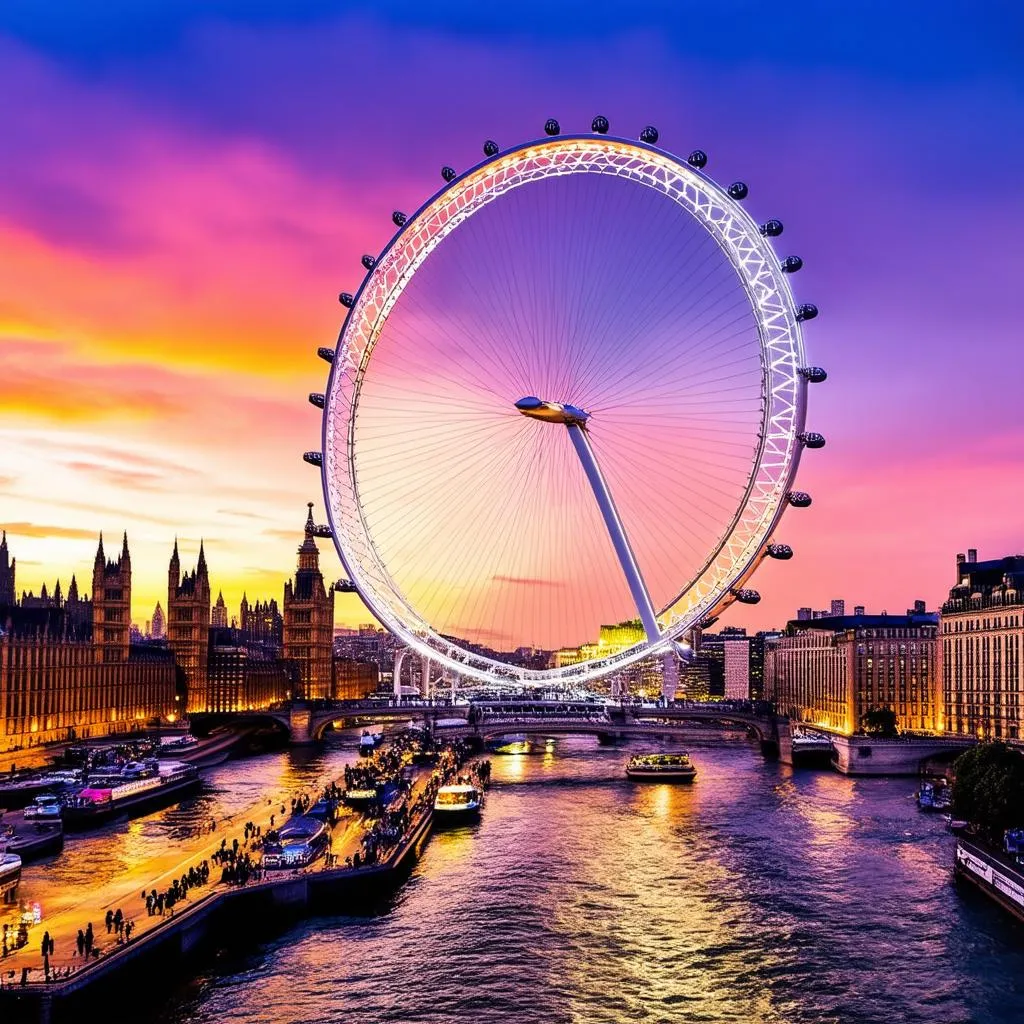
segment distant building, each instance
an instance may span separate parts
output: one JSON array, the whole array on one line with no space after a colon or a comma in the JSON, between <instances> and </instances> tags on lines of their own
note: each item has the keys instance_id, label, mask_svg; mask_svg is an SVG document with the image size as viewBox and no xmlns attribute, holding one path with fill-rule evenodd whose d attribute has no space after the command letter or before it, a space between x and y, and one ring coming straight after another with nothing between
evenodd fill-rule
<instances>
[{"instance_id":1,"label":"distant building","mask_svg":"<svg viewBox=\"0 0 1024 1024\"><path fill-rule=\"evenodd\" d=\"M831 599L830 615L833 617L841 617L845 615L845 601L841 599Z\"/></svg>"},{"instance_id":2,"label":"distant building","mask_svg":"<svg viewBox=\"0 0 1024 1024\"><path fill-rule=\"evenodd\" d=\"M334 697L339 700L357 700L367 697L376 691L380 677L379 667L371 662L364 662L345 659L333 659L334 677Z\"/></svg>"},{"instance_id":3,"label":"distant building","mask_svg":"<svg viewBox=\"0 0 1024 1024\"><path fill-rule=\"evenodd\" d=\"M247 596L243 594L240 609L240 628L249 640L259 643L273 644L280 648L283 641L283 620L276 598L263 602L258 600L250 606Z\"/></svg>"},{"instance_id":4,"label":"distant building","mask_svg":"<svg viewBox=\"0 0 1024 1024\"><path fill-rule=\"evenodd\" d=\"M1006 739L1022 739L1021 700L1024 689L1024 554L979 562L975 548L966 553L956 555L957 580L941 610L942 666L942 689L945 730L955 733Z\"/></svg>"},{"instance_id":5,"label":"distant building","mask_svg":"<svg viewBox=\"0 0 1024 1024\"><path fill-rule=\"evenodd\" d=\"M780 711L797 721L813 723L849 734L861 730L864 713L874 708L888 708L895 712L900 730L936 730L942 728L938 677L938 615L925 612L922 601L904 615L857 615L791 620L784 635L766 641L764 673L765 698L774 702Z\"/></svg>"},{"instance_id":6,"label":"distant building","mask_svg":"<svg viewBox=\"0 0 1024 1024\"><path fill-rule=\"evenodd\" d=\"M226 605L223 597L223 593L219 591L217 600L211 610L211 615L210 624L213 629L224 629L228 628L228 615Z\"/></svg>"},{"instance_id":7,"label":"distant building","mask_svg":"<svg viewBox=\"0 0 1024 1024\"><path fill-rule=\"evenodd\" d=\"M131 564L126 535L118 560L107 562L101 537L93 569L92 601L80 598L74 576L65 601L58 585L24 606L11 600L14 594L4 589L6 601L0 612L0 751L65 740L98 737L124 732L175 713L175 665L171 652L133 641L130 618ZM9 575L0 585L13 587L13 560L6 562L6 536L0 544L0 576Z\"/></svg>"},{"instance_id":8,"label":"distant building","mask_svg":"<svg viewBox=\"0 0 1024 1024\"><path fill-rule=\"evenodd\" d=\"M158 601L155 607L151 621L150 634L153 640L160 640L165 638L166 632L166 621L164 612L159 601Z\"/></svg>"},{"instance_id":9,"label":"distant building","mask_svg":"<svg viewBox=\"0 0 1024 1024\"><path fill-rule=\"evenodd\" d=\"M175 541L168 572L168 596L167 641L183 674L187 693L187 708L189 712L203 712L208 708L206 673L208 657L211 601L208 569L201 541L196 568L190 573L181 574L177 540Z\"/></svg>"},{"instance_id":10,"label":"distant building","mask_svg":"<svg viewBox=\"0 0 1024 1024\"><path fill-rule=\"evenodd\" d=\"M283 656L299 665L298 697L304 699L323 699L332 697L333 676L334 590L325 585L319 566L319 553L314 538L313 504L309 503L304 539L298 550L298 561L295 579L285 581L283 611Z\"/></svg>"},{"instance_id":11,"label":"distant building","mask_svg":"<svg viewBox=\"0 0 1024 1024\"><path fill-rule=\"evenodd\" d=\"M277 702L290 699L294 692L298 677L298 666L281 659L279 650L275 645L253 641L238 629L211 627L207 671L206 702L205 712L220 713L247 710L262 710Z\"/></svg>"}]
</instances>

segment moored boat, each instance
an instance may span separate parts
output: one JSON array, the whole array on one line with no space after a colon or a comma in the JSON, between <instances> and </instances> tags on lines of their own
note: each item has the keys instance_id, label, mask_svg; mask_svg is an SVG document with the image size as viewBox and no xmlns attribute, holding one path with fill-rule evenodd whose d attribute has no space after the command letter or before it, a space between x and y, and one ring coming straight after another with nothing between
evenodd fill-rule
<instances>
[{"instance_id":1,"label":"moored boat","mask_svg":"<svg viewBox=\"0 0 1024 1024\"><path fill-rule=\"evenodd\" d=\"M46 816L29 816L27 811L4 812L0 817L0 847L20 857L24 864L60 852L64 845L63 824L61 818L61 808L55 797L44 797L37 798L41 801L53 800L56 805L56 816L48 805Z\"/></svg>"},{"instance_id":2,"label":"moored boat","mask_svg":"<svg viewBox=\"0 0 1024 1024\"><path fill-rule=\"evenodd\" d=\"M292 817L285 825L267 835L263 849L262 866L267 870L284 869L293 869L306 866L314 861L323 853L329 842L328 828L323 821L308 815Z\"/></svg>"},{"instance_id":3,"label":"moored boat","mask_svg":"<svg viewBox=\"0 0 1024 1024\"><path fill-rule=\"evenodd\" d=\"M20 857L15 853L4 851L0 853L0 904L9 904L15 901L17 888L20 880L22 862Z\"/></svg>"},{"instance_id":4,"label":"moored boat","mask_svg":"<svg viewBox=\"0 0 1024 1024\"><path fill-rule=\"evenodd\" d=\"M92 776L89 785L79 791L76 796L66 801L63 810L63 819L68 830L81 830L104 823L121 814L134 814L173 802L198 788L201 782L197 769L191 765L173 762L151 763L144 765L130 765L115 774Z\"/></svg>"},{"instance_id":5,"label":"moored boat","mask_svg":"<svg viewBox=\"0 0 1024 1024\"><path fill-rule=\"evenodd\" d=\"M687 753L670 753L641 754L631 757L626 766L626 774L629 779L636 781L677 782L692 782L698 773Z\"/></svg>"},{"instance_id":6,"label":"moored boat","mask_svg":"<svg viewBox=\"0 0 1024 1024\"><path fill-rule=\"evenodd\" d=\"M483 802L483 791L477 786L470 783L458 783L440 787L434 800L434 824L441 826L450 823L461 823L478 818Z\"/></svg>"}]
</instances>

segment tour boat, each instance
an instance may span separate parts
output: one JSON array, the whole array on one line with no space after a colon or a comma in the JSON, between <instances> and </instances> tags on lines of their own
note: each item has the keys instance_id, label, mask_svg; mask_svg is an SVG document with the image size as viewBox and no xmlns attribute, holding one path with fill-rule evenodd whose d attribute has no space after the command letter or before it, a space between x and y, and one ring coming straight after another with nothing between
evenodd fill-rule
<instances>
[{"instance_id":1,"label":"tour boat","mask_svg":"<svg viewBox=\"0 0 1024 1024\"><path fill-rule=\"evenodd\" d=\"M76 785L81 785L81 773L72 771L50 771L41 773L37 772L21 773L0 784L0 808L12 810L24 808L42 793L60 792Z\"/></svg>"},{"instance_id":2,"label":"tour boat","mask_svg":"<svg viewBox=\"0 0 1024 1024\"><path fill-rule=\"evenodd\" d=\"M438 790L434 804L434 825L443 825L449 823L458 823L475 819L479 816L483 801L483 790L472 784L461 783L443 786Z\"/></svg>"},{"instance_id":3,"label":"tour boat","mask_svg":"<svg viewBox=\"0 0 1024 1024\"><path fill-rule=\"evenodd\" d=\"M22 860L17 854L4 851L0 851L0 904L9 904L15 901L16 891L21 875Z\"/></svg>"},{"instance_id":4,"label":"tour boat","mask_svg":"<svg viewBox=\"0 0 1024 1024\"><path fill-rule=\"evenodd\" d=\"M53 801L56 811L55 817L51 806L46 806L46 816L29 816L28 809L24 811L4 812L0 817L0 848L20 857L23 864L60 852L64 845L63 824L61 818L61 808L55 797L39 797L40 801Z\"/></svg>"},{"instance_id":5,"label":"tour boat","mask_svg":"<svg viewBox=\"0 0 1024 1024\"><path fill-rule=\"evenodd\" d=\"M64 804L63 819L70 830L87 828L103 823L122 813L136 813L172 802L198 788L201 782L198 771L194 766L175 762L154 762L143 765L129 765L116 774L94 775L87 786Z\"/></svg>"},{"instance_id":6,"label":"tour boat","mask_svg":"<svg viewBox=\"0 0 1024 1024\"><path fill-rule=\"evenodd\" d=\"M284 825L268 834L264 842L262 864L265 869L294 869L306 866L316 860L328 845L329 833L325 822L307 815L301 815L292 818Z\"/></svg>"},{"instance_id":7,"label":"tour boat","mask_svg":"<svg viewBox=\"0 0 1024 1024\"><path fill-rule=\"evenodd\" d=\"M636 781L677 782L693 782L697 772L687 753L656 753L634 755L626 765L626 774L629 779Z\"/></svg>"},{"instance_id":8,"label":"tour boat","mask_svg":"<svg viewBox=\"0 0 1024 1024\"><path fill-rule=\"evenodd\" d=\"M924 781L916 795L918 808L923 811L945 811L952 805L952 799L949 789L943 782L934 782Z\"/></svg>"}]
</instances>

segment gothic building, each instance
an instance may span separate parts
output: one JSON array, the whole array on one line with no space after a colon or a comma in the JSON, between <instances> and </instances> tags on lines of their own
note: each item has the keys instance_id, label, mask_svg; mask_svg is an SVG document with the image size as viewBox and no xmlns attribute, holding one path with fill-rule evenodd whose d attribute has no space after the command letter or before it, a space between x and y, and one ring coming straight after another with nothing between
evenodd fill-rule
<instances>
[{"instance_id":1,"label":"gothic building","mask_svg":"<svg viewBox=\"0 0 1024 1024\"><path fill-rule=\"evenodd\" d=\"M280 648L283 640L283 621L277 601L273 599L263 602L257 600L253 605L248 602L247 595L243 593L240 608L240 630L247 639L262 644L270 644Z\"/></svg>"},{"instance_id":2,"label":"gothic building","mask_svg":"<svg viewBox=\"0 0 1024 1024\"><path fill-rule=\"evenodd\" d=\"M16 567L16 560L9 557L9 553L5 531L4 530L0 542L0 608L7 606L14 606L16 599L15 577Z\"/></svg>"},{"instance_id":3,"label":"gothic building","mask_svg":"<svg viewBox=\"0 0 1024 1024\"><path fill-rule=\"evenodd\" d=\"M80 597L74 576L65 599L58 583L51 592L43 587L39 596L27 595L24 603L13 602L13 560L7 561L6 537L0 547L0 585L7 600L0 614L0 750L16 749L54 741L101 736L128 731L175 711L175 664L170 652L130 642L131 566L126 537L118 560L106 561L101 538L94 565L92 600Z\"/></svg>"},{"instance_id":4,"label":"gothic building","mask_svg":"<svg viewBox=\"0 0 1024 1024\"><path fill-rule=\"evenodd\" d=\"M332 588L326 587L319 566L319 553L314 538L313 504L309 503L304 540L298 549L298 563L295 578L285 582L283 613L284 622L283 653L285 658L296 662L299 670L298 697L302 699L323 699L333 697L333 671L332 658L334 615L334 593Z\"/></svg>"},{"instance_id":5,"label":"gothic building","mask_svg":"<svg viewBox=\"0 0 1024 1024\"><path fill-rule=\"evenodd\" d=\"M216 602L212 609L210 624L212 628L219 629L223 629L228 628L228 617L227 610L222 591L218 593L218 597Z\"/></svg>"},{"instance_id":6,"label":"gothic building","mask_svg":"<svg viewBox=\"0 0 1024 1024\"><path fill-rule=\"evenodd\" d=\"M183 674L187 693L187 708L189 712L207 710L207 671L211 608L210 584L202 541L196 567L191 573L182 574L176 539L168 571L168 602L166 632L167 641Z\"/></svg>"},{"instance_id":7,"label":"gothic building","mask_svg":"<svg viewBox=\"0 0 1024 1024\"><path fill-rule=\"evenodd\" d=\"M118 561L106 561L101 534L94 564L92 590L92 635L95 661L109 664L127 661L131 626L131 565L126 532Z\"/></svg>"}]
</instances>

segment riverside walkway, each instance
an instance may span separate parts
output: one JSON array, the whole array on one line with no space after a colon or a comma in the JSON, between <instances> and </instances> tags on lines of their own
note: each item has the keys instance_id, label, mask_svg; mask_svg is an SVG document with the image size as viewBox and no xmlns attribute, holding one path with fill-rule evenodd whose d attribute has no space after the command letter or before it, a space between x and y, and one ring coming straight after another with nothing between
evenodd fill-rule
<instances>
[{"instance_id":1,"label":"riverside walkway","mask_svg":"<svg viewBox=\"0 0 1024 1024\"><path fill-rule=\"evenodd\" d=\"M31 929L29 943L0 960L0 1007L4 996L45 992L47 1008L50 998L88 983L88 977L108 974L115 962L158 939L159 933L173 930L201 908L211 909L221 896L237 895L245 891L293 887L308 876L343 875L353 877L373 872L374 868L328 868L325 857L299 870L267 872L243 886L221 882L221 868L212 862L213 855L225 846L231 848L236 838L240 856L253 850L244 833L246 822L260 827L264 836L273 824L284 824L293 799L306 797L314 803L319 793L300 792L277 793L206 832L177 844L163 855L146 860L101 888L77 893ZM388 867L412 834L423 830L424 818L429 819L431 786L436 786L438 772L426 768L417 773L406 805L418 808L395 849L386 854L377 868ZM364 819L348 810L335 822L328 851L333 864L340 865L361 850L367 829ZM148 913L144 892L161 892L205 860L211 863L208 883L190 886L187 896L162 915ZM105 925L106 913L119 911L133 926L129 942L121 942ZM95 954L87 959L78 954L77 935L92 923ZM44 931L53 941L53 953L44 961L41 948ZM36 1015L35 1019L48 1019L48 1013Z\"/></svg>"}]
</instances>

